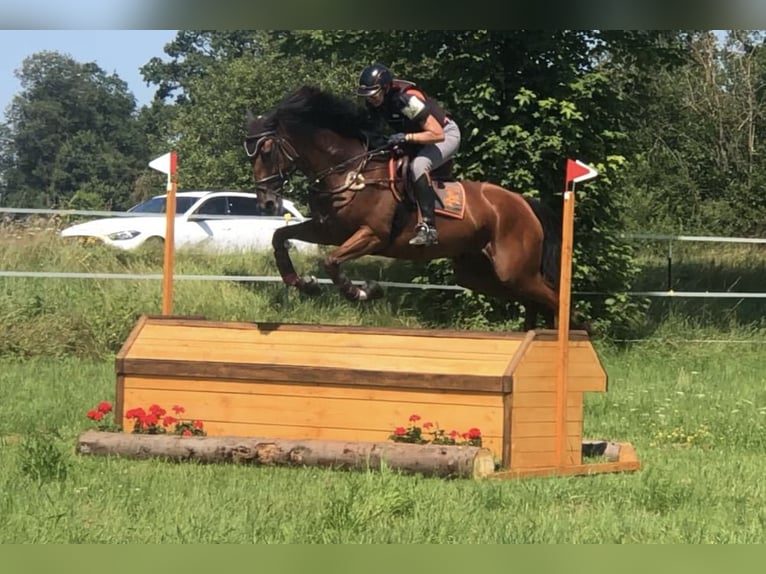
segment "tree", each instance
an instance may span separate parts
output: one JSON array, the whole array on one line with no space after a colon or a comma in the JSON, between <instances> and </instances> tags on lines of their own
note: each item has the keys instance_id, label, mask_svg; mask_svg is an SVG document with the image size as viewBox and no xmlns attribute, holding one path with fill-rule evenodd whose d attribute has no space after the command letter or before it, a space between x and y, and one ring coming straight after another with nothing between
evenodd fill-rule
<instances>
[{"instance_id":1,"label":"tree","mask_svg":"<svg viewBox=\"0 0 766 574\"><path fill-rule=\"evenodd\" d=\"M39 52L25 59L18 73L22 89L12 102L7 117L3 175L8 191L8 202L19 206L64 206L80 188L101 189L104 206L121 207L129 196L138 175L145 167L147 155L146 140L139 128L135 115L136 103L125 82L115 75L107 75L94 63L78 63L70 57L56 52Z\"/></svg>"},{"instance_id":2,"label":"tree","mask_svg":"<svg viewBox=\"0 0 766 574\"><path fill-rule=\"evenodd\" d=\"M634 199L630 224L633 229L692 234L743 235L760 234L766 214L766 198L762 192L766 184L766 166L760 134L766 126L766 53L762 47L762 34L733 30L722 44L711 32L692 32L683 65L669 70L656 70L645 78L646 102L633 133L632 169L626 183Z\"/></svg>"},{"instance_id":3,"label":"tree","mask_svg":"<svg viewBox=\"0 0 766 574\"><path fill-rule=\"evenodd\" d=\"M262 31L236 30L226 31L182 30L177 34L176 38L165 47L166 54L171 57L170 62L165 62L159 58L153 58L140 69L146 82L158 84L155 98L162 101L169 99L180 105L186 103L189 97L188 90L193 83L207 76L215 64L238 59L256 59L269 51L268 34Z\"/></svg>"}]
</instances>

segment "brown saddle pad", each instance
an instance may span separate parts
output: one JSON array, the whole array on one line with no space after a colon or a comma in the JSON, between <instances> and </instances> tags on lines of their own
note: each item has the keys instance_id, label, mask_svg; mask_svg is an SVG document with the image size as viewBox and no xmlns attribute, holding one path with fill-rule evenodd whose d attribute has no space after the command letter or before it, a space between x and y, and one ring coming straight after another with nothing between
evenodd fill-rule
<instances>
[{"instance_id":1,"label":"brown saddle pad","mask_svg":"<svg viewBox=\"0 0 766 574\"><path fill-rule=\"evenodd\" d=\"M432 187L437 195L435 212L452 218L463 219L465 210L465 191L461 182L449 180L446 174L451 174L451 159L448 163L434 171L431 178ZM415 205L412 189L409 179L406 175L408 172L409 158L405 157L391 158L389 165L389 171L392 183L392 191L400 202L406 197L406 202Z\"/></svg>"}]
</instances>

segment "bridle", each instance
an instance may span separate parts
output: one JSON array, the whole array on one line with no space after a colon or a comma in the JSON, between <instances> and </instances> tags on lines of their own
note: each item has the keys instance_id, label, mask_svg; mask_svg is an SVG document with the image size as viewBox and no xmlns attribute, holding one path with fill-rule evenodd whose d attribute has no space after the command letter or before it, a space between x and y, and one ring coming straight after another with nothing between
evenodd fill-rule
<instances>
[{"instance_id":1,"label":"bridle","mask_svg":"<svg viewBox=\"0 0 766 574\"><path fill-rule=\"evenodd\" d=\"M270 192L281 192L290 182L290 177L296 169L296 161L300 157L290 142L285 138L279 135L276 130L268 130L254 135L246 136L244 146L248 158L252 159L259 155L264 144L269 141L273 143L275 150L287 163L287 169L283 168L282 162L278 162L279 167L277 173L271 175L255 181L255 189Z\"/></svg>"},{"instance_id":2,"label":"bridle","mask_svg":"<svg viewBox=\"0 0 766 574\"><path fill-rule=\"evenodd\" d=\"M246 136L244 145L247 156L252 159L259 155L265 142L272 141L277 152L286 160L288 168L284 169L280 161L278 172L255 181L255 188L274 193L281 192L287 186L291 185L290 179L297 167L296 163L300 156L288 139L282 136L275 130L268 130L254 135ZM365 142L364 151L322 171L310 178L309 188L321 195L334 195L345 191L354 186L354 178L349 178L344 184L329 190L319 188L319 184L329 176L345 170L350 163L360 161L353 173L361 174L369 161L376 156L390 153L387 145L369 151ZM254 140L255 144L251 145Z\"/></svg>"}]
</instances>

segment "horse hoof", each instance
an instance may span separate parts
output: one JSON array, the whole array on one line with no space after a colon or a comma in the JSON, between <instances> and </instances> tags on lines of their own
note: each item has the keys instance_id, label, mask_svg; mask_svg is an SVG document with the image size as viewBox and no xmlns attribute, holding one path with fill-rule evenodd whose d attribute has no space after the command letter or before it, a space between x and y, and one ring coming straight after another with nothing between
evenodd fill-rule
<instances>
[{"instance_id":1,"label":"horse hoof","mask_svg":"<svg viewBox=\"0 0 766 574\"><path fill-rule=\"evenodd\" d=\"M321 291L320 285L315 276L303 276L299 284L299 288L302 293L310 296L314 296L319 295Z\"/></svg>"},{"instance_id":2,"label":"horse hoof","mask_svg":"<svg viewBox=\"0 0 766 574\"><path fill-rule=\"evenodd\" d=\"M374 281L367 281L362 288L366 295L366 300L373 300L381 298L384 296L384 291L380 284Z\"/></svg>"}]
</instances>

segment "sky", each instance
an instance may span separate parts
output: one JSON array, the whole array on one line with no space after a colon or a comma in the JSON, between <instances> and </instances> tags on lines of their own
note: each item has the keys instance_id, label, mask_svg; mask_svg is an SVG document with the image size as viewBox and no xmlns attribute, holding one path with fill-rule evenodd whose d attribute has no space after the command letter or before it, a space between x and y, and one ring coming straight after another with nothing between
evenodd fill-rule
<instances>
[{"instance_id":1,"label":"sky","mask_svg":"<svg viewBox=\"0 0 766 574\"><path fill-rule=\"evenodd\" d=\"M49 29L45 30L0 30L0 122L5 118L5 111L14 96L22 89L13 71L20 68L24 58L39 51L57 51L70 56L79 63L94 62L108 74L116 74L128 84L128 88L136 98L138 106L148 104L153 97L156 86L147 86L138 70L153 57L168 59L162 48L176 37L177 30L72 30Z\"/></svg>"}]
</instances>

